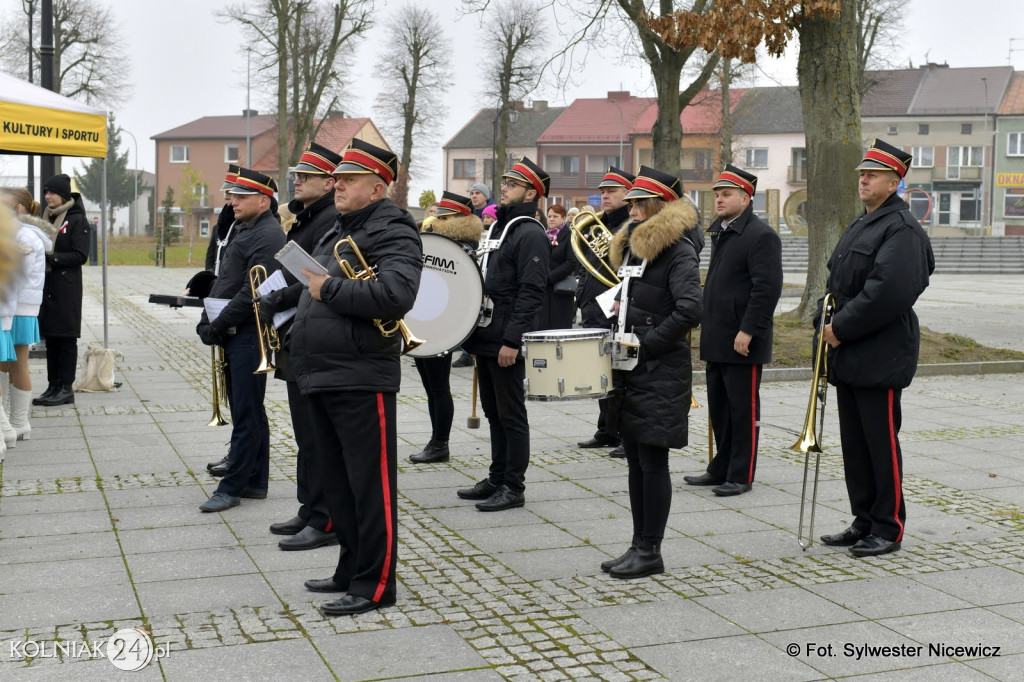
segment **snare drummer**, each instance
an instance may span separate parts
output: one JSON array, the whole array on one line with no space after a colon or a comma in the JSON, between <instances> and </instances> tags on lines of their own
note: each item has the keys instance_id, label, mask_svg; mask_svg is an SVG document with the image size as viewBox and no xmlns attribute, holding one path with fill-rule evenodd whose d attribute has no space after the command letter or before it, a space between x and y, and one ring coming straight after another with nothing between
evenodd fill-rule
<instances>
[{"instance_id":1,"label":"snare drummer","mask_svg":"<svg viewBox=\"0 0 1024 682\"><path fill-rule=\"evenodd\" d=\"M432 463L448 461L450 456L448 444L454 413L454 403L450 390L451 354L447 351L440 355L428 358L415 358L414 362L426 392L432 431L431 438L423 450L409 457L412 463ZM482 230L482 222L473 212L470 198L445 191L434 215L435 220L423 230L449 237L459 243L467 253L475 257Z\"/></svg>"},{"instance_id":2,"label":"snare drummer","mask_svg":"<svg viewBox=\"0 0 1024 682\"><path fill-rule=\"evenodd\" d=\"M660 547L670 508L672 488L668 465L668 449L687 445L687 419L691 395L691 356L686 334L701 322L702 304L698 258L704 242L696 209L690 199L681 196L681 180L643 165L626 199L630 202L630 224L615 235L608 255L612 267L631 266L630 271L619 271L625 276L615 310L619 317L619 331L636 334L640 342L638 362L633 371L614 370L614 383L619 394L610 398L609 426L621 436L629 469L628 487L633 521L633 535L629 549L619 557L602 563L600 568L617 578L635 578L665 572Z\"/></svg>"},{"instance_id":3,"label":"snare drummer","mask_svg":"<svg viewBox=\"0 0 1024 682\"><path fill-rule=\"evenodd\" d=\"M550 246L543 227L535 218L539 198L548 195L550 176L526 157L503 175L500 207L489 240L500 240L500 246L486 255L485 292L493 307L490 324L476 329L463 346L476 357L481 404L489 423L491 443L491 464L488 476L471 488L456 491L460 499L481 500L476 506L480 511L499 511L525 505L525 473L529 462L530 440L524 388L525 363L519 352L523 334L537 329L548 274Z\"/></svg>"}]
</instances>

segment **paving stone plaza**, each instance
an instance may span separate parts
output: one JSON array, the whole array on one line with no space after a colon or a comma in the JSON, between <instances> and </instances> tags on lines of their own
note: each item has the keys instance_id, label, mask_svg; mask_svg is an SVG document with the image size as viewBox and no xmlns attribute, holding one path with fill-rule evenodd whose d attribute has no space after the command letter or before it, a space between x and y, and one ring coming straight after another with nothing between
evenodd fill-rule
<instances>
[{"instance_id":1,"label":"paving stone plaza","mask_svg":"<svg viewBox=\"0 0 1024 682\"><path fill-rule=\"evenodd\" d=\"M902 437L908 522L902 552L866 560L818 543L802 552L796 538L804 455L788 451L794 436L764 428L753 492L728 499L683 484L682 474L702 472L707 456L706 408L690 413L690 446L670 456L675 492L663 551L667 573L635 581L619 581L599 571L598 563L621 552L631 536L625 462L575 445L592 434L597 405L590 402L529 403L533 447L524 508L484 515L454 493L484 476L488 460L487 429L467 430L472 369L452 370L456 407L451 463L415 466L406 461L431 435L424 393L411 360L403 360L403 391L399 396L399 604L356 617L324 618L315 607L328 598L305 591L303 580L331 576L338 548L283 553L267 526L295 515L295 456L284 383L270 379L266 404L272 427L270 496L214 515L197 509L217 485L204 466L225 454L229 427L206 428L210 415L210 355L194 334L198 309L175 310L147 303L149 292L180 292L189 271L120 266L109 270L109 346L125 354L118 367L119 393L77 394L75 407L34 408L32 439L7 452L0 491L0 680L350 680L408 678L439 680L669 679L674 680L1015 680L1024 672L1024 382L1017 373L921 376L904 392ZM1023 351L1021 282L996 277L938 276L917 309L924 325ZM842 471L833 393L826 417L815 535L843 529L851 521ZM157 650L153 662L137 672L123 672L86 647L136 626L147 629ZM799 429L809 393L808 381L766 381L762 388L762 420ZM104 336L100 268L87 268L83 343ZM32 361L36 394L44 383L44 363ZM705 405L703 385L694 394Z\"/></svg>"}]
</instances>

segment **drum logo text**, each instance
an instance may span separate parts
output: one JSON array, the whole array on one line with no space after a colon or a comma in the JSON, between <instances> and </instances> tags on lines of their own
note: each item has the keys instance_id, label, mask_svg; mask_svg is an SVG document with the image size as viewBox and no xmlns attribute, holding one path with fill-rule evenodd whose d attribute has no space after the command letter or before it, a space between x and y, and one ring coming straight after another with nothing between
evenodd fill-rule
<instances>
[{"instance_id":1,"label":"drum logo text","mask_svg":"<svg viewBox=\"0 0 1024 682\"><path fill-rule=\"evenodd\" d=\"M423 265L432 269L447 272L451 274L458 274L456 268L454 260L440 257L428 254L423 254Z\"/></svg>"}]
</instances>

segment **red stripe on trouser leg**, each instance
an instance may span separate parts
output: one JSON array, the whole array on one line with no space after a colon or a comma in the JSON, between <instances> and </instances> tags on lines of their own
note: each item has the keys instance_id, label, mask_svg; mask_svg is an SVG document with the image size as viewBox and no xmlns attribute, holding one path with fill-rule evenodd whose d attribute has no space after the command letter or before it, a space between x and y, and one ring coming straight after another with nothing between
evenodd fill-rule
<instances>
[{"instance_id":1,"label":"red stripe on trouser leg","mask_svg":"<svg viewBox=\"0 0 1024 682\"><path fill-rule=\"evenodd\" d=\"M392 501L390 497L390 486L388 469L387 436L387 424L382 393L377 393L377 403L380 437L380 457L381 483L384 505L385 522L387 541L387 549L381 574L373 599L375 602L379 601L387 585L390 569L394 530L392 526Z\"/></svg>"},{"instance_id":2,"label":"red stripe on trouser leg","mask_svg":"<svg viewBox=\"0 0 1024 682\"><path fill-rule=\"evenodd\" d=\"M750 395L751 403L750 407L751 421L751 444L750 461L747 479L747 483L752 483L754 474L757 449L757 395L758 391L757 374L758 365L751 365L751 391Z\"/></svg>"},{"instance_id":3,"label":"red stripe on trouser leg","mask_svg":"<svg viewBox=\"0 0 1024 682\"><path fill-rule=\"evenodd\" d=\"M324 532L330 533L333 529L333 522L331 518L328 518L328 520L324 530Z\"/></svg>"},{"instance_id":4,"label":"red stripe on trouser leg","mask_svg":"<svg viewBox=\"0 0 1024 682\"><path fill-rule=\"evenodd\" d=\"M888 426L894 493L894 500L893 517L899 528L899 534L895 541L901 541L904 530L904 526L899 517L899 513L902 503L902 485L899 467L897 446L893 415L894 397L893 388L887 391Z\"/></svg>"}]
</instances>

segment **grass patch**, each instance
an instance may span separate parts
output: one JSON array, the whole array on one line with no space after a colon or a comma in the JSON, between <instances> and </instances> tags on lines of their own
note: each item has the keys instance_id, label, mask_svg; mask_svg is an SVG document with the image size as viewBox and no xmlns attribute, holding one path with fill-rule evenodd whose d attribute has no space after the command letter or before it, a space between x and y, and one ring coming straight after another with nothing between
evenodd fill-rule
<instances>
[{"instance_id":1,"label":"grass patch","mask_svg":"<svg viewBox=\"0 0 1024 682\"><path fill-rule=\"evenodd\" d=\"M155 265L154 254L156 246L156 239L134 237L117 236L107 238L107 257L109 265ZM191 249L191 263L189 257L190 248L187 242L169 246L167 250L166 267L191 267L202 268L205 260L206 249L208 245L207 239L193 242Z\"/></svg>"}]
</instances>

